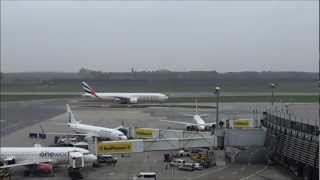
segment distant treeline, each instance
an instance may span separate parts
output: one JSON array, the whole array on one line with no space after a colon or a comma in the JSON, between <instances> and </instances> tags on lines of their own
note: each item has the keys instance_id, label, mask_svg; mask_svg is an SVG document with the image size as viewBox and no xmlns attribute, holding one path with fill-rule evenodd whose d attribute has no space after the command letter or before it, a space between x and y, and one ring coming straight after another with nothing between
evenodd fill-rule
<instances>
[{"instance_id":1,"label":"distant treeline","mask_svg":"<svg viewBox=\"0 0 320 180\"><path fill-rule=\"evenodd\" d=\"M96 87L98 91L150 91L173 92L209 92L217 85L222 87L224 91L235 92L243 91L254 92L265 92L269 91L268 84L272 82L278 84L277 90L283 92L317 92L317 83L318 74L307 72L274 72L270 71L254 72L235 72L219 73L215 71L199 71L177 72L162 70L157 71L107 72L95 71L82 68L78 73L41 72L27 73L1 73L1 91L80 91L80 81L86 81L91 85Z\"/></svg>"}]
</instances>

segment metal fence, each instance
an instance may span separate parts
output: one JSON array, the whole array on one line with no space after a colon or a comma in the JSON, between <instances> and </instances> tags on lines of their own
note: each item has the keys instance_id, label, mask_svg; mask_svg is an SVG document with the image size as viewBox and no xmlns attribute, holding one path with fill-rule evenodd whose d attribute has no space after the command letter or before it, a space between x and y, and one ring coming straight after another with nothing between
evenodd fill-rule
<instances>
[{"instance_id":1,"label":"metal fence","mask_svg":"<svg viewBox=\"0 0 320 180\"><path fill-rule=\"evenodd\" d=\"M270 148L271 152L283 157L292 159L303 164L314 167L319 168L319 128L316 126L304 123L301 121L297 121L297 118L293 116L289 112L269 109L263 112L263 117L261 122L264 127L267 128L266 139L265 144Z\"/></svg>"}]
</instances>

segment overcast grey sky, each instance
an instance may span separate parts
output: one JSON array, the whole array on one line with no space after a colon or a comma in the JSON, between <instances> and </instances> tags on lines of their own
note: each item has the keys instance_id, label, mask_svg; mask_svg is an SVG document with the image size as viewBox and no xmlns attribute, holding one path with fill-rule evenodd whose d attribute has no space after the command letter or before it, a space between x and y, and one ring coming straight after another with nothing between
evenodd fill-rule
<instances>
[{"instance_id":1,"label":"overcast grey sky","mask_svg":"<svg viewBox=\"0 0 320 180\"><path fill-rule=\"evenodd\" d=\"M98 1L94 2L82 1L49 1L43 2L33 1L1 1L1 70L5 72L38 71L77 71L82 67L104 71L129 71L132 66L137 70L149 70L164 69L184 71L193 70L216 70L220 72L253 70L254 71L268 70L279 71L310 71L314 72L318 70L319 48L319 6L317 1L246 1L206 1L202 2L190 1L169 1L165 2L153 1L126 1L122 2L112 1Z\"/></svg>"}]
</instances>

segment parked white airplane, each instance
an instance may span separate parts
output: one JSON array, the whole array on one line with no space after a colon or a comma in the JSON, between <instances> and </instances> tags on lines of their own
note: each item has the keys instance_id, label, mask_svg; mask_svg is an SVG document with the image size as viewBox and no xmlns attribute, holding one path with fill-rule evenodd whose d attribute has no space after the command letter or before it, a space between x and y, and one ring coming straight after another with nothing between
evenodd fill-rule
<instances>
[{"instance_id":1,"label":"parked white airplane","mask_svg":"<svg viewBox=\"0 0 320 180\"><path fill-rule=\"evenodd\" d=\"M118 101L123 104L135 104L141 101L145 101L160 102L167 100L168 98L169 97L164 94L160 93L98 93L85 82L82 82L81 84L82 88L85 92L81 94L83 96L100 99L109 100L114 100Z\"/></svg>"},{"instance_id":2,"label":"parked white airplane","mask_svg":"<svg viewBox=\"0 0 320 180\"><path fill-rule=\"evenodd\" d=\"M24 166L28 168L27 172L39 171L43 173L49 174L53 172L53 165L68 164L73 157L83 157L83 164L92 164L97 161L97 157L85 149L74 147L46 147L36 146L34 147L0 147L0 161L4 163L0 168L9 168L19 166Z\"/></svg>"},{"instance_id":3,"label":"parked white airplane","mask_svg":"<svg viewBox=\"0 0 320 180\"><path fill-rule=\"evenodd\" d=\"M205 114L199 114L198 112L197 101L196 103L196 113L194 114L185 114L184 112L184 115L192 117L195 122L196 123L191 123L178 121L162 120L159 121L163 121L177 124L181 124L185 125L187 130L193 130L206 131L210 130L213 126L214 125L216 125L216 123L207 123L201 118L209 115Z\"/></svg>"},{"instance_id":4,"label":"parked white airplane","mask_svg":"<svg viewBox=\"0 0 320 180\"><path fill-rule=\"evenodd\" d=\"M103 139L118 140L127 140L127 138L124 133L117 129L118 128L112 129L114 128L108 128L97 126L90 125L84 124L79 121L76 120L74 115L71 110L70 106L67 103L66 107L67 109L69 122L67 123L68 127L72 129L77 134L68 134L71 135L82 135L88 137L98 137ZM62 134L66 135L66 133L45 133L48 134Z\"/></svg>"}]
</instances>

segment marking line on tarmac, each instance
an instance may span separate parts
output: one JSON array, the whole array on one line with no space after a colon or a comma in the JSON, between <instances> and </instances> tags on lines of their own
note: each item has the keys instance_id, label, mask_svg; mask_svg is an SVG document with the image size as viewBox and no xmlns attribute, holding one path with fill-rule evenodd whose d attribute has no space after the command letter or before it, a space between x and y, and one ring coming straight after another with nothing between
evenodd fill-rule
<instances>
[{"instance_id":1,"label":"marking line on tarmac","mask_svg":"<svg viewBox=\"0 0 320 180\"><path fill-rule=\"evenodd\" d=\"M208 174L217 172L222 170L230 166L228 165L217 169L215 169L211 171L206 172L199 175L191 178L187 178L187 180L191 180L199 178Z\"/></svg>"},{"instance_id":2,"label":"marking line on tarmac","mask_svg":"<svg viewBox=\"0 0 320 180\"><path fill-rule=\"evenodd\" d=\"M248 176L242 178L239 180L246 180L256 175L257 175L262 172L266 170L269 166L267 164L265 167L253 173Z\"/></svg>"}]
</instances>

